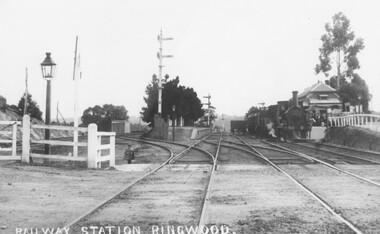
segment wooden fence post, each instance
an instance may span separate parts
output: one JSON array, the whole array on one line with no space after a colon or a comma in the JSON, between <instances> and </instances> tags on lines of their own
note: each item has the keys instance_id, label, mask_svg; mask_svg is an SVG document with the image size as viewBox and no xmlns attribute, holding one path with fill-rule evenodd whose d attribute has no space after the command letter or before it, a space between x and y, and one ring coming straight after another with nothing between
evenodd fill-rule
<instances>
[{"instance_id":1,"label":"wooden fence post","mask_svg":"<svg viewBox=\"0 0 380 234\"><path fill-rule=\"evenodd\" d=\"M109 166L111 167L115 167L115 135L111 135L113 136L110 136L110 161Z\"/></svg>"},{"instance_id":2,"label":"wooden fence post","mask_svg":"<svg viewBox=\"0 0 380 234\"><path fill-rule=\"evenodd\" d=\"M89 170L91 168L97 168L97 125L93 123L88 126L88 158L87 160Z\"/></svg>"},{"instance_id":3,"label":"wooden fence post","mask_svg":"<svg viewBox=\"0 0 380 234\"><path fill-rule=\"evenodd\" d=\"M29 115L25 115L23 116L22 129L22 157L20 158L23 160L21 161L29 164L30 158L30 117Z\"/></svg>"},{"instance_id":4,"label":"wooden fence post","mask_svg":"<svg viewBox=\"0 0 380 234\"><path fill-rule=\"evenodd\" d=\"M12 133L12 156L14 157L16 156L16 152L17 136L17 124L18 126L17 122L13 124Z\"/></svg>"}]
</instances>

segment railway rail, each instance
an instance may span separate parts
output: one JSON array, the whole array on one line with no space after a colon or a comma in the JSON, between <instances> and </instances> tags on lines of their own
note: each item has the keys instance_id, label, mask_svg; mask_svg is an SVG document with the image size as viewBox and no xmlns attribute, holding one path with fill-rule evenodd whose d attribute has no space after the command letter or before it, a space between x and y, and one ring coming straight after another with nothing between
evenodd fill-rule
<instances>
[{"instance_id":1,"label":"railway rail","mask_svg":"<svg viewBox=\"0 0 380 234\"><path fill-rule=\"evenodd\" d=\"M207 141L207 140L204 142L212 145L217 146L219 145L222 148L228 148L233 150L242 152L247 154L251 156L254 156L254 160L255 159L261 162L260 163L260 164L264 164L265 162L265 160L264 160L257 154L256 153L249 150L234 146L230 144L222 144L223 140L219 143L221 144L211 141Z\"/></svg>"},{"instance_id":2,"label":"railway rail","mask_svg":"<svg viewBox=\"0 0 380 234\"><path fill-rule=\"evenodd\" d=\"M304 148L307 150L313 150L325 153L325 154L334 155L338 156L338 157L346 159L346 161L350 163L350 160L368 163L373 164L380 164L380 153L355 149L351 149L343 147L322 144L300 143L291 143L292 145ZM360 154L360 157L359 157L354 154Z\"/></svg>"},{"instance_id":3,"label":"railway rail","mask_svg":"<svg viewBox=\"0 0 380 234\"><path fill-rule=\"evenodd\" d=\"M327 162L334 163L357 164L380 164L380 161L375 160L371 159L361 156L357 156L351 155L347 153L341 153L331 149L325 149L315 146L296 143L283 142L279 142L276 144L284 146L288 148L292 148L302 153L306 153Z\"/></svg>"},{"instance_id":4,"label":"railway rail","mask_svg":"<svg viewBox=\"0 0 380 234\"><path fill-rule=\"evenodd\" d=\"M266 143L275 147L277 147L299 155L299 157L303 157L308 158L327 167L332 169L343 173L349 175L358 179L369 183L376 186L380 187L380 183L370 180L361 176L342 169L338 167L319 159L305 154L303 153L298 152L282 146L272 143L266 141Z\"/></svg>"},{"instance_id":5,"label":"railway rail","mask_svg":"<svg viewBox=\"0 0 380 234\"><path fill-rule=\"evenodd\" d=\"M269 155L268 158L273 161L279 164L287 164L291 163L296 164L308 164L313 163L315 162L309 159L310 158L301 157L296 153L287 150L276 148L271 146L269 147L263 144L255 144L254 147L260 148L262 151ZM235 136L240 142L228 141L225 140L224 142L229 144L230 145L237 145L241 147L245 147L248 148L249 152L254 152L255 155L262 160L267 161L262 158L261 155L254 151L249 147L253 146L247 145L241 142L241 139ZM227 145L222 145L225 146L229 146Z\"/></svg>"},{"instance_id":6,"label":"railway rail","mask_svg":"<svg viewBox=\"0 0 380 234\"><path fill-rule=\"evenodd\" d=\"M218 143L216 143L216 151L215 155L212 154L205 150L201 148L195 146L203 142L208 142L205 140L207 137L189 146L188 145L175 142L171 142L162 140L150 139L145 139L151 142L158 142L170 145L175 145L179 146L186 147L186 149L182 151L175 156L170 159L169 163L171 164L179 161L179 159L183 158L188 151L192 149L199 151L207 155L211 158L212 162L212 167L210 171L210 175L205 192L204 198L200 216L197 230L197 234L204 233L204 229L206 226L208 214L208 208L210 201L211 195L211 191L214 179L214 175L217 167L219 152L220 152L222 137L223 139L223 134L221 133L218 140ZM124 138L122 139L134 140L130 138ZM212 133L209 137L213 137Z\"/></svg>"},{"instance_id":7,"label":"railway rail","mask_svg":"<svg viewBox=\"0 0 380 234\"><path fill-rule=\"evenodd\" d=\"M357 227L357 226L346 217L343 216L339 210L333 207L328 203L322 197L317 194L309 187L300 181L300 179L293 176L289 172L285 170L277 163L273 162L269 157L264 155L261 151L257 149L257 141L255 145L251 144L239 137L235 136L238 139L245 145L250 148L253 152L257 153L262 158L270 165L283 174L296 184L303 190L311 196L334 216L339 220L347 225L353 232L360 234L364 232ZM267 141L258 141L262 143L266 143L271 146L275 147L293 154L294 155L298 154L299 158L305 158L309 160L312 160L321 164L329 168L346 174L354 177L362 181L368 182L370 185L374 185L378 187L380 186L380 184L352 173L333 166L333 165L324 162L320 160L315 158L292 150L275 144ZM246 139L251 139L250 137Z\"/></svg>"},{"instance_id":8,"label":"railway rail","mask_svg":"<svg viewBox=\"0 0 380 234\"><path fill-rule=\"evenodd\" d=\"M355 233L364 233L360 226L342 212L339 207L335 206L312 186L310 186L301 179L293 175L294 171L289 170L288 164L296 164L304 171L305 166L321 164L327 168L356 178L366 183L370 186L380 187L379 183L360 176L335 166L316 157L313 157L303 152L299 152L290 145L288 147L263 140L253 139L246 136L230 138L221 134L212 134L200 140L188 145L176 142L162 141L158 141L155 139L140 139L137 135L121 136L117 138L117 144L121 145L131 141L144 143L163 149L167 154L166 160L149 172L131 182L112 195L108 197L91 209L87 211L77 218L66 224L64 228L79 227L78 225L85 223L96 213L101 213L106 209L110 203L125 202L126 199L130 199L131 192L129 189L138 187L137 184L142 185L139 187L148 187L145 182L150 180L155 181L150 176L170 164L183 163L187 163L208 164L207 182L204 181L204 188L202 194L202 201L196 204L201 204L199 208L199 219L197 228L198 234L202 233L202 230L209 225L208 221L210 210L210 205L213 197L211 193L215 179L220 180L216 172L219 164L222 164L223 150L228 149L245 154L252 158L252 164L262 164L269 165L284 175L320 204L335 217L346 225ZM232 154L235 157L242 156L239 154ZM224 151L224 157L227 157L226 151ZM227 151L230 155L232 151Z\"/></svg>"},{"instance_id":9,"label":"railway rail","mask_svg":"<svg viewBox=\"0 0 380 234\"><path fill-rule=\"evenodd\" d=\"M164 149L165 150L169 152L169 156L167 160L160 165L156 167L156 168L140 177L121 189L117 192L108 197L98 204L91 209L87 211L64 226L64 229L70 229L70 228L86 218L90 215L98 210L104 206L112 200L121 194L150 175L157 171L169 162L169 161L174 155L172 151L169 148L160 146L159 144L150 143L146 142L146 143L154 145ZM142 142L144 141L140 140L134 139L137 141Z\"/></svg>"},{"instance_id":10,"label":"railway rail","mask_svg":"<svg viewBox=\"0 0 380 234\"><path fill-rule=\"evenodd\" d=\"M209 137L210 135L190 145L183 144L164 141L151 140L147 139L144 140L131 137L119 137L119 139L130 141L134 141L152 145L163 149L169 153L167 160L155 168L151 171L136 179L126 186L114 194L104 200L91 209L87 211L72 221L65 225L65 228L76 227L74 226L78 224L85 220L89 217L96 212L100 212L112 201L116 198L144 180L149 180L148 177L162 168L166 165L175 163L186 155L190 150L194 150L200 152L210 158L212 163L211 168L209 173L209 177L204 194L204 199L202 205L198 226L198 233L202 233L206 220L208 208L207 207L209 203L210 193L217 164L218 152L220 147L218 147L215 155L212 154L205 150L196 146ZM175 155L168 145L174 145L179 146L185 148Z\"/></svg>"},{"instance_id":11,"label":"railway rail","mask_svg":"<svg viewBox=\"0 0 380 234\"><path fill-rule=\"evenodd\" d=\"M196 141L196 142L190 145L183 144L181 143L168 141L162 140L152 139L148 138L144 138L144 142L150 142L154 143L155 142L159 142L161 146L162 144L172 147L173 145L183 147L181 148L185 148L185 150L181 151L174 157L169 161L169 164L176 163L180 162L180 159L186 155L189 151L193 149L194 150L200 152L204 154L210 155L210 153L196 146L196 145L200 144L200 141ZM134 138L121 136L117 138L121 139L135 141L139 141ZM207 161L194 161L197 162L209 162Z\"/></svg>"}]
</instances>

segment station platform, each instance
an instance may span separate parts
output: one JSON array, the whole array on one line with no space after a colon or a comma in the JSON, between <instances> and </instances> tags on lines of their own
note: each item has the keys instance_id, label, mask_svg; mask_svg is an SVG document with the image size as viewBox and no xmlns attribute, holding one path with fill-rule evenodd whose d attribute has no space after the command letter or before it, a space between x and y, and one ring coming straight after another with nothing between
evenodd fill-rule
<instances>
[{"instance_id":1,"label":"station platform","mask_svg":"<svg viewBox=\"0 0 380 234\"><path fill-rule=\"evenodd\" d=\"M326 127L318 126L313 126L311 130L311 132L310 139L316 141L320 141L325 138L326 131Z\"/></svg>"},{"instance_id":2,"label":"station platform","mask_svg":"<svg viewBox=\"0 0 380 234\"><path fill-rule=\"evenodd\" d=\"M210 128L205 128L185 127L175 127L174 131L174 135L175 141L179 141L194 140L199 139L208 134L211 132ZM173 131L172 127L169 127L168 130L168 140L174 139L173 138Z\"/></svg>"}]
</instances>

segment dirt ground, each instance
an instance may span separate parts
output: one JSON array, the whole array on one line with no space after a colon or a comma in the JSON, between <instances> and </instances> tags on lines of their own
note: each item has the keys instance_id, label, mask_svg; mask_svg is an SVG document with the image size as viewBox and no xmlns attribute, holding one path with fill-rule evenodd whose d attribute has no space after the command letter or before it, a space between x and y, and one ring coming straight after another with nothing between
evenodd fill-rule
<instances>
[{"instance_id":1,"label":"dirt ground","mask_svg":"<svg viewBox=\"0 0 380 234\"><path fill-rule=\"evenodd\" d=\"M240 234L263 233L353 233L346 226L338 221L320 205L311 198L286 177L269 166L259 165L251 165L247 166L241 165L221 165L215 177L215 181L212 192L212 196L208 220L209 225L215 224L220 225L224 224L228 225L230 229Z\"/></svg>"},{"instance_id":2,"label":"dirt ground","mask_svg":"<svg viewBox=\"0 0 380 234\"><path fill-rule=\"evenodd\" d=\"M166 151L161 148L144 143L137 142L133 141L130 141L131 147L134 150L135 154L135 159L131 161L133 164L152 163L162 163L168 159L170 155L169 152ZM118 144L116 145L115 154L115 160L117 165L127 164L127 160L124 159L124 154L126 149L128 149L128 145L124 142L123 144Z\"/></svg>"},{"instance_id":3,"label":"dirt ground","mask_svg":"<svg viewBox=\"0 0 380 234\"><path fill-rule=\"evenodd\" d=\"M130 226L139 227L142 233L151 233L151 227L155 225L160 226L174 225L175 226L196 226L199 218L205 188L209 175L210 165L180 165L176 164L166 166L161 170L152 175L147 179L133 187L97 213L91 216L91 218L79 224L71 230L78 231L83 227L98 226Z\"/></svg>"},{"instance_id":4,"label":"dirt ground","mask_svg":"<svg viewBox=\"0 0 380 234\"><path fill-rule=\"evenodd\" d=\"M296 165L281 166L291 173L291 175L295 175L302 183L311 188L314 192L320 196L329 204L340 211L342 216L349 219L353 223L361 230L365 233L380 233L380 218L379 214L380 206L380 188L378 187L339 172L330 169L321 165L307 165L303 167ZM370 178L380 179L379 168L374 169L374 166L371 166L372 170L367 170L366 175ZM351 170L355 171L365 171L370 168L367 166L354 166L350 165Z\"/></svg>"},{"instance_id":5,"label":"dirt ground","mask_svg":"<svg viewBox=\"0 0 380 234\"><path fill-rule=\"evenodd\" d=\"M378 165L360 165L362 166L354 165L338 165L337 167L348 171L352 173L354 173L360 176L364 177L380 184L380 166Z\"/></svg>"},{"instance_id":6,"label":"dirt ground","mask_svg":"<svg viewBox=\"0 0 380 234\"><path fill-rule=\"evenodd\" d=\"M128 184L144 172L127 172L100 170L72 169L38 166L30 166L12 162L0 162L0 201L1 205L0 214L0 233L8 234L15 233L15 228L31 228L54 227L62 227L68 222L80 215L91 207L99 203L107 197L120 190L122 186Z\"/></svg>"},{"instance_id":7,"label":"dirt ground","mask_svg":"<svg viewBox=\"0 0 380 234\"><path fill-rule=\"evenodd\" d=\"M0 162L0 234L15 234L15 228L61 227L104 199L157 166L168 158L169 154L160 148L137 142L132 142L136 158L131 165L126 165L124 158L125 144L116 146L116 167L126 171L106 170L90 170L73 167L61 167L31 166L9 162ZM318 203L281 173L249 156L230 149L221 149L221 162L216 173L209 208L208 224L227 225L229 229L237 234L247 233L353 233L346 226L338 221ZM141 227L142 233L146 233L152 225L195 226L198 221L206 184L208 180L210 164L194 164L194 161L207 161L205 156L190 150L190 154L182 159L183 163L166 166L132 188L87 220L79 224L71 233L79 233L78 228L82 226L96 225L135 226ZM380 219L378 213L380 206L380 189L326 168L320 165L280 165L298 178L329 203L338 209L356 225L367 233L380 233ZM380 167L376 165L339 165L339 167L360 175L380 183ZM212 152L214 148L208 143L199 146Z\"/></svg>"}]
</instances>

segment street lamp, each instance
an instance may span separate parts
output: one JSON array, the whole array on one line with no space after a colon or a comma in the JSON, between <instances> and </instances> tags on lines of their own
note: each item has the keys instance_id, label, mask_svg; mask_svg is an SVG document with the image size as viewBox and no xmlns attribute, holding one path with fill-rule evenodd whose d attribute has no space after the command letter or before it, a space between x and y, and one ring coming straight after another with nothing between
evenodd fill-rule
<instances>
[{"instance_id":1,"label":"street lamp","mask_svg":"<svg viewBox=\"0 0 380 234\"><path fill-rule=\"evenodd\" d=\"M361 95L358 96L359 104L359 111L358 111L360 115L362 111L361 108L362 110L361 105L361 99L362 99Z\"/></svg>"},{"instance_id":2,"label":"street lamp","mask_svg":"<svg viewBox=\"0 0 380 234\"><path fill-rule=\"evenodd\" d=\"M42 75L44 79L46 79L47 83L46 94L46 104L45 119L45 123L46 125L50 125L50 116L51 96L51 81L54 77L56 65L50 56L51 54L50 52L46 52L46 57L42 63L39 65L41 65ZM50 129L45 129L45 140L49 140L50 138ZM50 146L49 144L45 144L45 154L50 154Z\"/></svg>"},{"instance_id":3,"label":"street lamp","mask_svg":"<svg viewBox=\"0 0 380 234\"><path fill-rule=\"evenodd\" d=\"M173 134L173 143L175 140L175 131L174 127L175 127L174 123L175 119L175 114L176 106L174 105L172 106L173 116L172 125L173 131L172 136Z\"/></svg>"}]
</instances>

